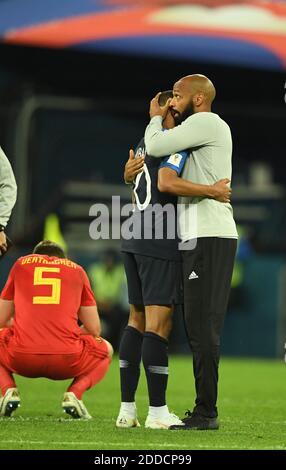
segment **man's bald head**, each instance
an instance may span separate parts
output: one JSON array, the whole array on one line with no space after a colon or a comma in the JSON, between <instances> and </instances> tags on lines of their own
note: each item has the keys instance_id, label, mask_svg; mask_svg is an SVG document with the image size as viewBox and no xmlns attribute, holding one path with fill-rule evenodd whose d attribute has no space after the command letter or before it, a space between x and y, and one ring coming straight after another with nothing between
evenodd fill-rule
<instances>
[{"instance_id":1,"label":"man's bald head","mask_svg":"<svg viewBox=\"0 0 286 470\"><path fill-rule=\"evenodd\" d=\"M216 91L214 86L210 79L203 75L199 74L195 74L186 76L179 80L179 82L183 83L189 90L191 94L201 93L205 96L205 100L211 105L216 95Z\"/></svg>"},{"instance_id":2,"label":"man's bald head","mask_svg":"<svg viewBox=\"0 0 286 470\"><path fill-rule=\"evenodd\" d=\"M190 115L197 112L211 112L211 105L216 95L216 91L212 82L206 76L199 74L194 74L183 77L175 83L173 90L173 99L170 106L173 108L173 114L177 122L178 123Z\"/></svg>"}]
</instances>

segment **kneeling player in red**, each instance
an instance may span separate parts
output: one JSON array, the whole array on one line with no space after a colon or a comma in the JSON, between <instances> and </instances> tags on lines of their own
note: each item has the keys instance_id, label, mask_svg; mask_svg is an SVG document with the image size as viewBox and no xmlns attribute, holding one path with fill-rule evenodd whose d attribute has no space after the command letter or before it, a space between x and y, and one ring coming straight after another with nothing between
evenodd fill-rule
<instances>
[{"instance_id":1,"label":"kneeling player in red","mask_svg":"<svg viewBox=\"0 0 286 470\"><path fill-rule=\"evenodd\" d=\"M61 247L51 241L43 241L35 247L33 254L19 258L13 266L1 295L0 304L0 337L0 387L2 394L0 401L0 416L9 416L20 404L20 397L12 373L32 378L44 377L54 380L74 379L64 396L62 404L63 410L75 418L91 419L91 417L81 399L84 392L98 383L104 376L108 369L113 353L112 345L100 337L100 323L95 300L87 275L82 267L68 259ZM78 327L78 319L83 323L82 327Z\"/></svg>"}]
</instances>

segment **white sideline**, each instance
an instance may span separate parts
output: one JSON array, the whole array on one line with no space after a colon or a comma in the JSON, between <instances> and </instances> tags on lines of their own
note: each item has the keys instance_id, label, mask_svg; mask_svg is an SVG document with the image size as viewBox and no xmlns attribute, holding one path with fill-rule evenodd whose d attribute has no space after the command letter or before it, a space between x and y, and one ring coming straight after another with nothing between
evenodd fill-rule
<instances>
[{"instance_id":1,"label":"white sideline","mask_svg":"<svg viewBox=\"0 0 286 470\"><path fill-rule=\"evenodd\" d=\"M106 441L57 441L53 442L49 441L49 444L58 445L69 445L74 446L79 445L106 446ZM47 441L21 440L1 440L1 444L36 444L40 445L41 444L46 445ZM197 444L196 448L198 447L204 449L222 449L226 450L237 449L243 450L242 446L231 445L227 447L217 445L213 447L213 448L207 445ZM286 450L286 446L275 445L277 446L270 446L260 447L248 446L244 449L255 450ZM177 443L173 444L169 443L157 443L153 445L149 443L149 448L152 447L156 448L161 447L174 447ZM108 445L111 446L117 446L129 447L131 443L121 442L109 442ZM189 445L180 444L180 450L181 448L192 450ZM98 450L96 447L92 450Z\"/></svg>"}]
</instances>

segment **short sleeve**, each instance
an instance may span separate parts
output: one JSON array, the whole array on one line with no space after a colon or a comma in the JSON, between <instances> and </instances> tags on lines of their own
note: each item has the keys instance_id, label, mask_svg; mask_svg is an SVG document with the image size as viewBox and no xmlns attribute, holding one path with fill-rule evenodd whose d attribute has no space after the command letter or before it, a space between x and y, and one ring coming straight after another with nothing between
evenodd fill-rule
<instances>
[{"instance_id":1,"label":"short sleeve","mask_svg":"<svg viewBox=\"0 0 286 470\"><path fill-rule=\"evenodd\" d=\"M188 152L186 151L181 151L181 152L173 154L168 157L164 158L163 162L160 164L160 168L164 168L165 167L170 168L176 171L177 174L180 175L183 169L186 160L188 156Z\"/></svg>"},{"instance_id":2,"label":"short sleeve","mask_svg":"<svg viewBox=\"0 0 286 470\"><path fill-rule=\"evenodd\" d=\"M6 300L14 300L14 290L15 272L16 266L17 264L15 263L10 271L8 278L4 287L1 293L1 299Z\"/></svg>"},{"instance_id":3,"label":"short sleeve","mask_svg":"<svg viewBox=\"0 0 286 470\"><path fill-rule=\"evenodd\" d=\"M86 273L82 268L81 272L82 276L83 282L81 300L81 306L94 306L96 305L96 301L93 292L91 288L90 282Z\"/></svg>"}]
</instances>

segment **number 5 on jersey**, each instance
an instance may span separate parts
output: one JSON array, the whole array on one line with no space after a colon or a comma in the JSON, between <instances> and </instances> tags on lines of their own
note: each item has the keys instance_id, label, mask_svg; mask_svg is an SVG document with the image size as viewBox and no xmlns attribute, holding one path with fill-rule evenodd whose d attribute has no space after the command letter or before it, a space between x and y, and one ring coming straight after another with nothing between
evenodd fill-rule
<instances>
[{"instance_id":1,"label":"number 5 on jersey","mask_svg":"<svg viewBox=\"0 0 286 470\"><path fill-rule=\"evenodd\" d=\"M53 278L43 277L43 273L53 273L51 272L59 273L61 268L45 267L36 267L34 271L34 285L42 285L49 286L52 288L50 296L33 296L33 304L60 304L61 284L61 279L57 278Z\"/></svg>"}]
</instances>

